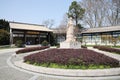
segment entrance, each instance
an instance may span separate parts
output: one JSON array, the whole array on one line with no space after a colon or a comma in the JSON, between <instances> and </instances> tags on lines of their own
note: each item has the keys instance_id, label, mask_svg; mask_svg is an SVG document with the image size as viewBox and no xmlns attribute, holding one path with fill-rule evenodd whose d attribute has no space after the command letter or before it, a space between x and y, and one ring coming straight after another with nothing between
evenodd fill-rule
<instances>
[{"instance_id":1,"label":"entrance","mask_svg":"<svg viewBox=\"0 0 120 80\"><path fill-rule=\"evenodd\" d=\"M26 45L30 45L39 44L39 39L38 35L26 35Z\"/></svg>"},{"instance_id":2,"label":"entrance","mask_svg":"<svg viewBox=\"0 0 120 80\"><path fill-rule=\"evenodd\" d=\"M28 31L20 31L22 32L18 31L14 31L13 36L13 43L14 43L19 40L20 40L24 43L23 44L29 45L33 45L37 44L35 45L40 44L45 40L49 42L49 36L47 35L50 35L46 32L42 32Z\"/></svg>"}]
</instances>

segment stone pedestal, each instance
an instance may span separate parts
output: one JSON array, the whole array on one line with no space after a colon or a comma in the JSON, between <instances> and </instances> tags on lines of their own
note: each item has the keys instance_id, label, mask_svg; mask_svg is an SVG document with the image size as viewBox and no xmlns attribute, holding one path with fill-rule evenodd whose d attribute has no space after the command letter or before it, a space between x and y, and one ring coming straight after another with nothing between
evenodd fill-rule
<instances>
[{"instance_id":1,"label":"stone pedestal","mask_svg":"<svg viewBox=\"0 0 120 80\"><path fill-rule=\"evenodd\" d=\"M61 42L60 44L60 48L72 48L77 49L81 48L81 43L76 41L72 42L68 42L64 41L66 42Z\"/></svg>"}]
</instances>

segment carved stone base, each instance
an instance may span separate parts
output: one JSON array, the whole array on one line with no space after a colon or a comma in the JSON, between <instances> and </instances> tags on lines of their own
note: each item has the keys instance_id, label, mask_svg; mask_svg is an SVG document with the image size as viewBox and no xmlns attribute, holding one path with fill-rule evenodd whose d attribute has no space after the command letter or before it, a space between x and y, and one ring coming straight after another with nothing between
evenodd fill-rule
<instances>
[{"instance_id":1,"label":"carved stone base","mask_svg":"<svg viewBox=\"0 0 120 80\"><path fill-rule=\"evenodd\" d=\"M72 42L68 42L64 41L66 42L61 42L60 44L60 48L72 48L77 49L81 48L81 43L76 41Z\"/></svg>"}]
</instances>

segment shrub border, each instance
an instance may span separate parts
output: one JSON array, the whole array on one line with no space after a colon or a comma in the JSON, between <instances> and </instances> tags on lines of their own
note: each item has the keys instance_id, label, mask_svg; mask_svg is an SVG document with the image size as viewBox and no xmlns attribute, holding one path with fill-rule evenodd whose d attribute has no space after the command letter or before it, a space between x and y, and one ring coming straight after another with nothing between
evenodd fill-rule
<instances>
[{"instance_id":1,"label":"shrub border","mask_svg":"<svg viewBox=\"0 0 120 80\"><path fill-rule=\"evenodd\" d=\"M104 46L93 46L93 48L96 48L103 51L112 52L118 54L120 54L120 49L117 49Z\"/></svg>"},{"instance_id":2,"label":"shrub border","mask_svg":"<svg viewBox=\"0 0 120 80\"><path fill-rule=\"evenodd\" d=\"M42 50L50 47L48 46L43 46L41 47L30 47L18 50L17 52L16 50L16 54L18 54L30 52L40 50Z\"/></svg>"}]
</instances>

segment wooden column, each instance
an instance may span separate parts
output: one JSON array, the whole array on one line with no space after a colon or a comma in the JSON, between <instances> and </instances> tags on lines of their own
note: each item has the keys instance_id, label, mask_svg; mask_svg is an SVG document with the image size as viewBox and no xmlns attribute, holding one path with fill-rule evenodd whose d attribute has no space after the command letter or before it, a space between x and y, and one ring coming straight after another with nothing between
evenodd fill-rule
<instances>
[{"instance_id":1,"label":"wooden column","mask_svg":"<svg viewBox=\"0 0 120 80\"><path fill-rule=\"evenodd\" d=\"M38 36L39 42L40 45L40 31Z\"/></svg>"},{"instance_id":2,"label":"wooden column","mask_svg":"<svg viewBox=\"0 0 120 80\"><path fill-rule=\"evenodd\" d=\"M50 45L50 31L48 34L48 39Z\"/></svg>"},{"instance_id":3,"label":"wooden column","mask_svg":"<svg viewBox=\"0 0 120 80\"><path fill-rule=\"evenodd\" d=\"M24 44L26 44L26 31L24 31Z\"/></svg>"},{"instance_id":4,"label":"wooden column","mask_svg":"<svg viewBox=\"0 0 120 80\"><path fill-rule=\"evenodd\" d=\"M12 47L13 43L13 33L11 27L10 29L10 44Z\"/></svg>"}]
</instances>

